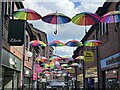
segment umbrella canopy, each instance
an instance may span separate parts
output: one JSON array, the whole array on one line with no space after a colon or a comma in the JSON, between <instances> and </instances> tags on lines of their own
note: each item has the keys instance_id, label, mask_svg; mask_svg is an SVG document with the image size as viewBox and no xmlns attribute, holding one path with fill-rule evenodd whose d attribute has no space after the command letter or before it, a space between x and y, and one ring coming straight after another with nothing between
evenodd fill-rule
<instances>
[{"instance_id":1,"label":"umbrella canopy","mask_svg":"<svg viewBox=\"0 0 120 90\"><path fill-rule=\"evenodd\" d=\"M75 24L80 25L84 25L85 27L85 32L86 30L86 25L93 25L99 22L101 18L99 18L101 17L96 14L89 12L83 12L78 14L77 14L73 17L71 21Z\"/></svg>"},{"instance_id":2,"label":"umbrella canopy","mask_svg":"<svg viewBox=\"0 0 120 90\"><path fill-rule=\"evenodd\" d=\"M68 67L68 64L63 64L60 66L64 67Z\"/></svg>"},{"instance_id":3,"label":"umbrella canopy","mask_svg":"<svg viewBox=\"0 0 120 90\"><path fill-rule=\"evenodd\" d=\"M65 45L62 41L58 40L55 40L47 44L50 46L53 46L58 47L65 46Z\"/></svg>"},{"instance_id":4,"label":"umbrella canopy","mask_svg":"<svg viewBox=\"0 0 120 90\"><path fill-rule=\"evenodd\" d=\"M49 58L49 60L54 61L62 60L62 58L57 56L53 56Z\"/></svg>"},{"instance_id":5,"label":"umbrella canopy","mask_svg":"<svg viewBox=\"0 0 120 90\"><path fill-rule=\"evenodd\" d=\"M99 46L103 43L101 41L97 40L86 40L88 41L84 42L84 46Z\"/></svg>"},{"instance_id":6,"label":"umbrella canopy","mask_svg":"<svg viewBox=\"0 0 120 90\"><path fill-rule=\"evenodd\" d=\"M56 47L61 47L66 45L61 41L59 40L55 40L48 43L49 46L54 46L55 48L55 55L56 53Z\"/></svg>"},{"instance_id":7,"label":"umbrella canopy","mask_svg":"<svg viewBox=\"0 0 120 90\"><path fill-rule=\"evenodd\" d=\"M71 67L66 68L69 70L74 69Z\"/></svg>"},{"instance_id":8,"label":"umbrella canopy","mask_svg":"<svg viewBox=\"0 0 120 90\"><path fill-rule=\"evenodd\" d=\"M111 11L107 13L102 16L101 22L108 23L113 23L120 22L120 11Z\"/></svg>"},{"instance_id":9,"label":"umbrella canopy","mask_svg":"<svg viewBox=\"0 0 120 90\"><path fill-rule=\"evenodd\" d=\"M54 24L56 24L56 32L55 30L54 34L57 34L57 24L64 24L70 22L71 20L69 17L64 15L65 14L59 13L55 12L57 13L51 13L43 17L42 20L43 21L47 23Z\"/></svg>"},{"instance_id":10,"label":"umbrella canopy","mask_svg":"<svg viewBox=\"0 0 120 90\"><path fill-rule=\"evenodd\" d=\"M84 56L79 56L75 58L75 60L79 60L84 59Z\"/></svg>"},{"instance_id":11,"label":"umbrella canopy","mask_svg":"<svg viewBox=\"0 0 120 90\"><path fill-rule=\"evenodd\" d=\"M69 61L72 61L73 59L71 56L67 55L63 56L62 55L62 59Z\"/></svg>"},{"instance_id":12,"label":"umbrella canopy","mask_svg":"<svg viewBox=\"0 0 120 90\"><path fill-rule=\"evenodd\" d=\"M64 44L67 46L73 47L77 47L78 45L78 47L84 45L82 43L77 40L71 40L66 43Z\"/></svg>"},{"instance_id":13,"label":"umbrella canopy","mask_svg":"<svg viewBox=\"0 0 120 90\"><path fill-rule=\"evenodd\" d=\"M48 60L46 57L38 55L38 57L34 60L36 61L47 62Z\"/></svg>"},{"instance_id":14,"label":"umbrella canopy","mask_svg":"<svg viewBox=\"0 0 120 90\"><path fill-rule=\"evenodd\" d=\"M78 66L80 64L76 63L72 63L71 66Z\"/></svg>"},{"instance_id":15,"label":"umbrella canopy","mask_svg":"<svg viewBox=\"0 0 120 90\"><path fill-rule=\"evenodd\" d=\"M34 46L45 46L47 45L43 42L38 40L34 40L28 43L31 45Z\"/></svg>"},{"instance_id":16,"label":"umbrella canopy","mask_svg":"<svg viewBox=\"0 0 120 90\"><path fill-rule=\"evenodd\" d=\"M13 12L13 16L18 19L23 20L38 20L42 18L41 15L36 12L36 11L29 9L21 8L23 9L19 9Z\"/></svg>"}]
</instances>

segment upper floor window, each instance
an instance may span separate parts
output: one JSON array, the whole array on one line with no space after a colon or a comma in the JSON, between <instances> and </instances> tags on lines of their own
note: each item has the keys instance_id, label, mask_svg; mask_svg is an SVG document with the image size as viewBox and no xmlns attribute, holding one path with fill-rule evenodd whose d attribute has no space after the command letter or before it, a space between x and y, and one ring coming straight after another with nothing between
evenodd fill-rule
<instances>
[{"instance_id":1,"label":"upper floor window","mask_svg":"<svg viewBox=\"0 0 120 90\"><path fill-rule=\"evenodd\" d=\"M99 25L98 38L101 38L103 35L108 33L108 24L106 23L100 23Z\"/></svg>"},{"instance_id":2,"label":"upper floor window","mask_svg":"<svg viewBox=\"0 0 120 90\"><path fill-rule=\"evenodd\" d=\"M38 37L40 41L42 41L41 36L38 32Z\"/></svg>"},{"instance_id":3,"label":"upper floor window","mask_svg":"<svg viewBox=\"0 0 120 90\"><path fill-rule=\"evenodd\" d=\"M11 16L12 15L13 7L13 3L8 1L7 3L6 1L4 5L6 6L4 6L5 10L5 15Z\"/></svg>"},{"instance_id":4,"label":"upper floor window","mask_svg":"<svg viewBox=\"0 0 120 90\"><path fill-rule=\"evenodd\" d=\"M26 49L28 49L28 42L29 44L28 39L28 35L26 35Z\"/></svg>"},{"instance_id":5,"label":"upper floor window","mask_svg":"<svg viewBox=\"0 0 120 90\"><path fill-rule=\"evenodd\" d=\"M119 11L120 11L120 2L118 2L116 6L116 10Z\"/></svg>"}]
</instances>

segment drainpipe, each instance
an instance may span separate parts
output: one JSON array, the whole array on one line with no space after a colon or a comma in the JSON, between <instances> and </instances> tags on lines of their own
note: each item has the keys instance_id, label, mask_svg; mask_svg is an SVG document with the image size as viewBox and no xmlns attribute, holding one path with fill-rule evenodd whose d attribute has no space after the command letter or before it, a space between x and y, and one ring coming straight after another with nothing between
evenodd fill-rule
<instances>
[{"instance_id":1,"label":"drainpipe","mask_svg":"<svg viewBox=\"0 0 120 90\"><path fill-rule=\"evenodd\" d=\"M2 73L2 44L3 30L3 26L4 12L4 2L1 1L0 4L3 4L1 5L0 5L1 11L0 16L1 14L0 19L0 90L4 90L2 89L3 85L2 80L3 82Z\"/></svg>"}]
</instances>

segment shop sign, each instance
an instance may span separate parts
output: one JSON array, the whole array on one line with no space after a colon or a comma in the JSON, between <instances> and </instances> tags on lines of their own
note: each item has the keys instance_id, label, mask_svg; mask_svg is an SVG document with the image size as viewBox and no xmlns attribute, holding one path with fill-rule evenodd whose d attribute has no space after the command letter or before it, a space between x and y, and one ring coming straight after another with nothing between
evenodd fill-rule
<instances>
[{"instance_id":1,"label":"shop sign","mask_svg":"<svg viewBox=\"0 0 120 90\"><path fill-rule=\"evenodd\" d=\"M118 53L113 55L112 55L102 60L101 61L101 68L105 68L110 66L120 64L120 53Z\"/></svg>"},{"instance_id":2,"label":"shop sign","mask_svg":"<svg viewBox=\"0 0 120 90\"><path fill-rule=\"evenodd\" d=\"M92 51L84 51L84 61L89 62L90 62L94 60L94 55Z\"/></svg>"},{"instance_id":3,"label":"shop sign","mask_svg":"<svg viewBox=\"0 0 120 90\"><path fill-rule=\"evenodd\" d=\"M8 33L8 42L10 46L22 46L24 43L24 32L25 28L24 30L25 22L24 20L10 20L9 24Z\"/></svg>"}]
</instances>

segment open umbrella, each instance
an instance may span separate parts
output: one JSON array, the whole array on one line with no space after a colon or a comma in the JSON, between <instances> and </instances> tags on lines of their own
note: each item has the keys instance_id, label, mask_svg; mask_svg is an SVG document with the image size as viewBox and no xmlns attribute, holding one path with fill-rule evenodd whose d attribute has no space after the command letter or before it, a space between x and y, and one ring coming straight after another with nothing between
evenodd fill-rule
<instances>
[{"instance_id":1,"label":"open umbrella","mask_svg":"<svg viewBox=\"0 0 120 90\"><path fill-rule=\"evenodd\" d=\"M99 40L86 40L88 41L84 42L84 46L99 46L103 43Z\"/></svg>"},{"instance_id":2,"label":"open umbrella","mask_svg":"<svg viewBox=\"0 0 120 90\"><path fill-rule=\"evenodd\" d=\"M120 22L120 11L111 11L107 13L102 16L101 21L101 22L108 23L113 23Z\"/></svg>"},{"instance_id":3,"label":"open umbrella","mask_svg":"<svg viewBox=\"0 0 120 90\"><path fill-rule=\"evenodd\" d=\"M120 11L111 11L107 13L102 16L101 22L106 23L114 23L114 26L116 32L118 27L117 25L116 27L116 23L119 22L120 22Z\"/></svg>"},{"instance_id":4,"label":"open umbrella","mask_svg":"<svg viewBox=\"0 0 120 90\"><path fill-rule=\"evenodd\" d=\"M46 57L38 55L38 57L34 60L36 61L47 62L48 60Z\"/></svg>"},{"instance_id":5,"label":"open umbrella","mask_svg":"<svg viewBox=\"0 0 120 90\"><path fill-rule=\"evenodd\" d=\"M84 57L85 56L79 56L74 59L76 60L81 60L82 59L83 61Z\"/></svg>"},{"instance_id":6,"label":"open umbrella","mask_svg":"<svg viewBox=\"0 0 120 90\"><path fill-rule=\"evenodd\" d=\"M60 66L64 67L68 67L68 64L63 64Z\"/></svg>"},{"instance_id":7,"label":"open umbrella","mask_svg":"<svg viewBox=\"0 0 120 90\"><path fill-rule=\"evenodd\" d=\"M55 48L55 55L56 53L56 47L61 47L66 45L61 41L59 40L55 40L48 43L49 46L54 46Z\"/></svg>"},{"instance_id":8,"label":"open umbrella","mask_svg":"<svg viewBox=\"0 0 120 90\"><path fill-rule=\"evenodd\" d=\"M62 58L58 56L53 56L48 59L52 61L57 61L62 60Z\"/></svg>"},{"instance_id":9,"label":"open umbrella","mask_svg":"<svg viewBox=\"0 0 120 90\"><path fill-rule=\"evenodd\" d=\"M85 32L87 32L86 27L86 25L93 25L99 22L101 18L99 18L101 17L96 14L89 12L83 12L78 14L77 14L72 18L72 22L75 24L80 25L85 25Z\"/></svg>"},{"instance_id":10,"label":"open umbrella","mask_svg":"<svg viewBox=\"0 0 120 90\"><path fill-rule=\"evenodd\" d=\"M56 32L55 30L54 34L57 34L57 24L64 24L70 22L72 20L70 18L61 13L59 13L55 12L57 13L52 13L47 15L42 18L42 21L47 22L45 23L56 24Z\"/></svg>"},{"instance_id":11,"label":"open umbrella","mask_svg":"<svg viewBox=\"0 0 120 90\"><path fill-rule=\"evenodd\" d=\"M36 40L34 40L28 43L31 45L34 46L46 46L46 44L42 41Z\"/></svg>"},{"instance_id":12,"label":"open umbrella","mask_svg":"<svg viewBox=\"0 0 120 90\"><path fill-rule=\"evenodd\" d=\"M82 43L77 40L71 40L66 43L64 44L67 46L74 47L78 47L84 45Z\"/></svg>"},{"instance_id":13,"label":"open umbrella","mask_svg":"<svg viewBox=\"0 0 120 90\"><path fill-rule=\"evenodd\" d=\"M53 46L58 47L65 46L65 45L62 41L58 40L55 40L47 44L50 46Z\"/></svg>"},{"instance_id":14,"label":"open umbrella","mask_svg":"<svg viewBox=\"0 0 120 90\"><path fill-rule=\"evenodd\" d=\"M67 55L63 56L62 55L62 59L68 61L72 61L73 59L71 56Z\"/></svg>"},{"instance_id":15,"label":"open umbrella","mask_svg":"<svg viewBox=\"0 0 120 90\"><path fill-rule=\"evenodd\" d=\"M18 19L23 20L38 20L42 18L40 14L39 14L35 11L31 9L27 9L23 8L21 9L19 9L13 12L13 16Z\"/></svg>"}]
</instances>

